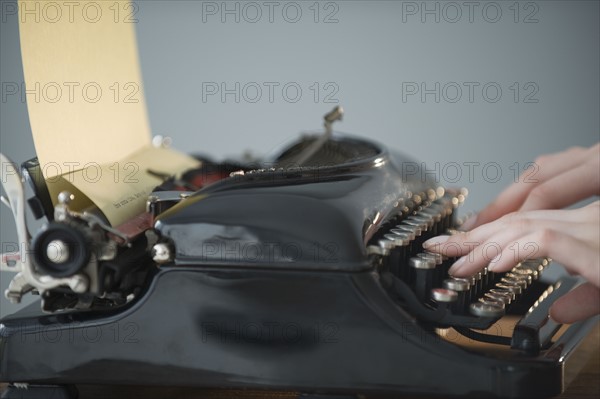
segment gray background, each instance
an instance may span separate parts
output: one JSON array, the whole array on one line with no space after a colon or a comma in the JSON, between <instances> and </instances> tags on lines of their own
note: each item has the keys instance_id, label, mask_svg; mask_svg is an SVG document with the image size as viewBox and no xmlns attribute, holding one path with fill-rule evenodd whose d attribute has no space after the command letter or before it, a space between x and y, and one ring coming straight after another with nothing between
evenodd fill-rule
<instances>
[{"instance_id":1,"label":"gray background","mask_svg":"<svg viewBox=\"0 0 600 399\"><path fill-rule=\"evenodd\" d=\"M599 99L599 3L595 1L552 1L520 2L518 22L514 22L514 1L476 2L472 21L463 2L453 3L461 8L462 16L454 23L456 9L443 2L426 2L428 9L440 9L439 22L431 15L402 13L426 3L348 1L320 2L319 23L314 22L314 1L296 3L303 12L298 22L294 23L296 5L283 1L274 9L273 22L269 22L268 8L258 1L263 15L254 23L246 22L256 17L256 9L240 7L239 23L233 15L210 15L202 10L217 4L195 1L138 1L137 31L148 108L154 134L171 135L176 149L210 154L217 158L236 156L246 150L263 156L303 131L320 129L322 115L336 104L325 102L323 96L337 87L336 98L347 112L338 130L375 139L403 151L433 167L439 163L439 183L468 187L471 193L464 210L479 210L514 179L514 163L522 167L538 155L577 145L588 146L599 140ZM19 163L35 155L25 103L13 98L1 102L0 115L1 151ZM16 16L2 15L0 77L2 82L23 82ZM426 83L429 88L440 82L440 102L434 102L434 95L403 97L403 82ZM205 82L226 83L229 88L240 82L240 101L236 102L233 95L203 97ZM10 211L1 207L1 243L17 241ZM464 86L461 100L449 102L456 93L449 85L445 94L441 88L449 82L477 82L472 103ZM497 102L485 101L481 87L490 82L501 87L502 95ZM283 96L281 88L292 81L303 90L297 102ZM250 81L263 87L262 97L256 102L250 102L257 92L241 90ZM0 299L0 316L11 313L17 308ZM279 82L271 103L264 82ZM525 102L525 95L537 86L536 103ZM483 166L491 162L499 164L501 175L496 179L496 166L483 173ZM310 86L318 81L321 96L316 102ZM0 274L2 292L6 288L11 275ZM480 162L470 177L465 162ZM324 17L335 10L335 23L324 23ZM516 102L511 85L518 81L520 92ZM498 21L494 22L496 6L503 11ZM456 180L456 163L461 166L461 178ZM235 8L237 2L228 2L228 7ZM496 94L488 90L488 101Z\"/></svg>"}]
</instances>

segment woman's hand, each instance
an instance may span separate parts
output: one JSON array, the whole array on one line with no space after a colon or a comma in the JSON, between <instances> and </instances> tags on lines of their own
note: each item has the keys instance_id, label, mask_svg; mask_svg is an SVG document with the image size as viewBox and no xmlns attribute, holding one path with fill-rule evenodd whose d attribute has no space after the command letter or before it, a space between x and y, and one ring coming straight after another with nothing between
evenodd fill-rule
<instances>
[{"instance_id":1,"label":"woman's hand","mask_svg":"<svg viewBox=\"0 0 600 399\"><path fill-rule=\"evenodd\" d=\"M551 309L551 317L559 322L568 323L583 319L600 313L600 202L597 201L587 206L573 210L547 210L510 213L492 222L478 227L468 232L461 232L452 236L439 236L427 241L424 246L427 250L444 254L453 257L462 256L450 269L450 274L462 277L472 275L486 266L493 272L507 272L519 262L528 259L547 257L551 258L562 264L570 273L583 276L588 282L558 300Z\"/></svg>"},{"instance_id":2,"label":"woman's hand","mask_svg":"<svg viewBox=\"0 0 600 399\"><path fill-rule=\"evenodd\" d=\"M427 241L423 246L428 250L455 257L462 256L450 269L450 273L456 276L470 276L487 265L491 271L506 272L522 260L544 257L549 257L561 263L570 273L583 276L587 282L556 301L551 310L551 317L560 322L569 323L600 313L600 205L598 201L583 208L572 210L558 210L595 195L600 195L600 143L588 149L576 147L560 153L539 157L517 182L509 187L489 206L461 226L461 230L472 230L449 237L441 236Z\"/></svg>"},{"instance_id":3,"label":"woman's hand","mask_svg":"<svg viewBox=\"0 0 600 399\"><path fill-rule=\"evenodd\" d=\"M600 142L590 148L575 147L559 153L538 157L532 165L520 176L519 181L510 186L498 196L496 200L485 208L478 215L468 219L461 229L468 230L495 220L502 216L519 210L524 211L543 209L560 209L595 195L600 195Z\"/></svg>"}]
</instances>

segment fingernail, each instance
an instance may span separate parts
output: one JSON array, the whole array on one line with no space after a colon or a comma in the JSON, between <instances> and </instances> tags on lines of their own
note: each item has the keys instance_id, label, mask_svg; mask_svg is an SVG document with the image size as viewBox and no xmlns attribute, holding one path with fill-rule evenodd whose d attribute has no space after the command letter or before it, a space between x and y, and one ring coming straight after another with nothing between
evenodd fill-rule
<instances>
[{"instance_id":1,"label":"fingernail","mask_svg":"<svg viewBox=\"0 0 600 399\"><path fill-rule=\"evenodd\" d=\"M445 235L440 235L442 236L437 236L430 239L426 241L422 244L423 248L427 249L431 249L435 247L440 246L447 241L450 237L451 236Z\"/></svg>"},{"instance_id":2,"label":"fingernail","mask_svg":"<svg viewBox=\"0 0 600 399\"><path fill-rule=\"evenodd\" d=\"M488 270L491 271L495 271L496 267L497 269L497 264L500 260L502 256L502 253L499 253L492 259L488 265Z\"/></svg>"},{"instance_id":3,"label":"fingernail","mask_svg":"<svg viewBox=\"0 0 600 399\"><path fill-rule=\"evenodd\" d=\"M452 265L448 271L448 273L452 275L453 274L459 270L464 264L466 260L466 256L464 256L459 259Z\"/></svg>"},{"instance_id":4,"label":"fingernail","mask_svg":"<svg viewBox=\"0 0 600 399\"><path fill-rule=\"evenodd\" d=\"M470 216L460 225L459 230L464 231L468 231L472 229L476 224L478 216L478 214L476 213Z\"/></svg>"}]
</instances>

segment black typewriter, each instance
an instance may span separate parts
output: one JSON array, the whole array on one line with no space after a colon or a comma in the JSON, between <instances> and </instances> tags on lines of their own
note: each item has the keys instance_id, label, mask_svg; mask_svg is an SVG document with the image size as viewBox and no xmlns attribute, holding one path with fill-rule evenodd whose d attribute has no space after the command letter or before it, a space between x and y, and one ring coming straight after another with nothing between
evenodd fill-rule
<instances>
[{"instance_id":1,"label":"black typewriter","mask_svg":"<svg viewBox=\"0 0 600 399\"><path fill-rule=\"evenodd\" d=\"M3 183L29 258L10 253L2 254L2 269L17 272L5 295L17 303L26 292L40 295L40 301L0 320L0 380L11 383L2 398L75 398L78 384L150 385L296 391L307 397L362 397L409 394L473 397L533 398L557 396L563 389L563 372L596 320L561 327L547 317L550 304L578 283L572 276L553 280L544 276L549 259L531 259L516 265L510 273L481 272L468 279L451 278L447 272L453 260L423 250L422 242L439 234L453 234L460 223L455 210L465 199L467 191L446 189L406 173L405 166L419 164L370 140L331 133L331 124L342 117L340 107L325 116L325 134L305 135L260 165L238 162L214 162L202 157L200 167L164 181L147 200L147 212L134 223L139 229L112 228L97 212L75 212L69 208L69 193L63 193L54 207L34 159L22 165L23 178L31 183L35 196L25 202L20 176ZM30 238L23 215L26 202L36 216L48 221Z\"/></svg>"}]
</instances>

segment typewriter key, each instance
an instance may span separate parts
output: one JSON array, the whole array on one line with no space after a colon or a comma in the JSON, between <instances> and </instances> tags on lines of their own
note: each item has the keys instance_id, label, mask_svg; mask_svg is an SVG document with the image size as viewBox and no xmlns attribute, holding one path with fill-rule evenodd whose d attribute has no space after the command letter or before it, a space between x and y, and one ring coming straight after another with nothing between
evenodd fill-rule
<instances>
[{"instance_id":1,"label":"typewriter key","mask_svg":"<svg viewBox=\"0 0 600 399\"><path fill-rule=\"evenodd\" d=\"M484 298L490 298L488 299L498 300L502 301L505 305L509 305L513 301L513 297L511 293L505 291L493 290L489 290L491 291L484 294Z\"/></svg>"},{"instance_id":2,"label":"typewriter key","mask_svg":"<svg viewBox=\"0 0 600 399\"><path fill-rule=\"evenodd\" d=\"M470 284L469 297L469 301L472 302L476 300L479 296L479 294L477 286L477 281L475 276L472 276L467 278Z\"/></svg>"},{"instance_id":3,"label":"typewriter key","mask_svg":"<svg viewBox=\"0 0 600 399\"><path fill-rule=\"evenodd\" d=\"M494 289L490 289L489 293L508 297L510 299L510 303L516 299L516 294L512 291L500 288L492 288Z\"/></svg>"},{"instance_id":4,"label":"typewriter key","mask_svg":"<svg viewBox=\"0 0 600 399\"><path fill-rule=\"evenodd\" d=\"M431 259L422 258L417 256L416 257L412 257L409 261L409 265L416 270L431 270L435 269L435 261Z\"/></svg>"},{"instance_id":5,"label":"typewriter key","mask_svg":"<svg viewBox=\"0 0 600 399\"><path fill-rule=\"evenodd\" d=\"M485 290L488 287L489 283L489 272L487 267L485 267L485 268L481 270L482 278L482 285Z\"/></svg>"},{"instance_id":6,"label":"typewriter key","mask_svg":"<svg viewBox=\"0 0 600 399\"><path fill-rule=\"evenodd\" d=\"M501 307L503 310L506 306L505 304L502 300L498 299L495 299L487 297L481 297L483 298L479 298L476 302L478 302L490 305L495 305Z\"/></svg>"},{"instance_id":7,"label":"typewriter key","mask_svg":"<svg viewBox=\"0 0 600 399\"><path fill-rule=\"evenodd\" d=\"M458 299L458 295L455 291L447 289L441 288L434 288L431 292L432 299L437 302L444 303L450 303L454 302Z\"/></svg>"},{"instance_id":8,"label":"typewriter key","mask_svg":"<svg viewBox=\"0 0 600 399\"><path fill-rule=\"evenodd\" d=\"M489 301L491 302L476 302L471 304L469 308L470 309L470 313L476 316L483 317L501 317L504 313L504 308L497 303Z\"/></svg>"},{"instance_id":9,"label":"typewriter key","mask_svg":"<svg viewBox=\"0 0 600 399\"><path fill-rule=\"evenodd\" d=\"M496 288L512 292L517 296L521 294L522 292L522 288L518 285L507 284L506 282L502 282L497 284L496 283Z\"/></svg>"},{"instance_id":10,"label":"typewriter key","mask_svg":"<svg viewBox=\"0 0 600 399\"><path fill-rule=\"evenodd\" d=\"M479 295L484 290L483 279L483 274L480 270L480 272L477 272L474 276L476 283L476 290Z\"/></svg>"},{"instance_id":11,"label":"typewriter key","mask_svg":"<svg viewBox=\"0 0 600 399\"><path fill-rule=\"evenodd\" d=\"M540 261L536 260L529 260L521 262L521 267L524 268L529 268L529 269L537 271L538 273L542 273L545 267L544 266Z\"/></svg>"},{"instance_id":12,"label":"typewriter key","mask_svg":"<svg viewBox=\"0 0 600 399\"><path fill-rule=\"evenodd\" d=\"M384 238L389 241L392 242L393 246L399 246L399 247L408 245L410 243L410 239L408 235L388 233L384 235Z\"/></svg>"},{"instance_id":13,"label":"typewriter key","mask_svg":"<svg viewBox=\"0 0 600 399\"><path fill-rule=\"evenodd\" d=\"M384 235L385 238L391 241L395 244L394 250L390 252L389 261L389 267L391 272L395 275L404 280L408 277L406 267L402 267L406 264L408 254L408 250L411 240L409 235L403 233L397 234L393 233L389 233Z\"/></svg>"},{"instance_id":14,"label":"typewriter key","mask_svg":"<svg viewBox=\"0 0 600 399\"><path fill-rule=\"evenodd\" d=\"M501 283L505 283L506 284L520 287L523 292L526 289L528 285L526 280L506 276L501 278Z\"/></svg>"},{"instance_id":15,"label":"typewriter key","mask_svg":"<svg viewBox=\"0 0 600 399\"><path fill-rule=\"evenodd\" d=\"M414 233L416 237L420 237L422 235L422 231L421 224L417 222L409 220L410 219L404 219L398 227L405 227L409 229Z\"/></svg>"},{"instance_id":16,"label":"typewriter key","mask_svg":"<svg viewBox=\"0 0 600 399\"><path fill-rule=\"evenodd\" d=\"M455 291L462 292L468 291L470 287L470 283L469 280L460 278L452 278L444 280L443 284L444 288L450 289Z\"/></svg>"},{"instance_id":17,"label":"typewriter key","mask_svg":"<svg viewBox=\"0 0 600 399\"><path fill-rule=\"evenodd\" d=\"M519 280L525 281L526 282L526 286L525 288L531 284L533 280L530 274L520 274L511 272L507 272L504 277Z\"/></svg>"},{"instance_id":18,"label":"typewriter key","mask_svg":"<svg viewBox=\"0 0 600 399\"><path fill-rule=\"evenodd\" d=\"M452 305L452 310L458 313L463 313L465 309L467 302L467 297L470 286L469 280L458 278L451 278L443 281L443 287L457 292L457 301Z\"/></svg>"},{"instance_id":19,"label":"typewriter key","mask_svg":"<svg viewBox=\"0 0 600 399\"><path fill-rule=\"evenodd\" d=\"M427 252L418 253L417 256L423 258L430 259L434 261L436 265L440 265L443 261L443 256L440 254L425 251Z\"/></svg>"},{"instance_id":20,"label":"typewriter key","mask_svg":"<svg viewBox=\"0 0 600 399\"><path fill-rule=\"evenodd\" d=\"M412 257L409 261L409 265L412 270L412 284L417 296L421 301L425 301L429 292L430 292L433 285L434 275L436 266L434 260L417 257Z\"/></svg>"},{"instance_id":21,"label":"typewriter key","mask_svg":"<svg viewBox=\"0 0 600 399\"><path fill-rule=\"evenodd\" d=\"M383 256L390 252L389 251L384 249L378 245L371 245L367 246L367 254L370 255L378 255Z\"/></svg>"},{"instance_id":22,"label":"typewriter key","mask_svg":"<svg viewBox=\"0 0 600 399\"><path fill-rule=\"evenodd\" d=\"M381 249L382 255L386 256L390 254L391 249L395 248L394 247L394 243L392 241L385 239L381 239L378 241L378 245Z\"/></svg>"},{"instance_id":23,"label":"typewriter key","mask_svg":"<svg viewBox=\"0 0 600 399\"><path fill-rule=\"evenodd\" d=\"M430 217L434 220L435 223L439 223L442 219L442 215L439 209L434 208L433 205L432 206L422 209L417 215L417 216L421 216Z\"/></svg>"},{"instance_id":24,"label":"typewriter key","mask_svg":"<svg viewBox=\"0 0 600 399\"><path fill-rule=\"evenodd\" d=\"M398 225L396 227L390 230L390 233L395 234L404 234L408 236L409 238L409 243L407 249L407 253L412 253L414 248L414 241L416 237L416 235L415 231L406 226Z\"/></svg>"},{"instance_id":25,"label":"typewriter key","mask_svg":"<svg viewBox=\"0 0 600 399\"><path fill-rule=\"evenodd\" d=\"M416 235L414 231L409 228L406 227L401 225L399 225L394 228L390 230L390 233L395 234L406 234L409 236L409 240L411 241L415 239Z\"/></svg>"},{"instance_id":26,"label":"typewriter key","mask_svg":"<svg viewBox=\"0 0 600 399\"><path fill-rule=\"evenodd\" d=\"M428 226L426 222L418 220L415 220L413 216L411 216L400 223L410 226L414 228L418 228L419 229L419 233L417 233L417 236L420 236L427 232Z\"/></svg>"},{"instance_id":27,"label":"typewriter key","mask_svg":"<svg viewBox=\"0 0 600 399\"><path fill-rule=\"evenodd\" d=\"M535 270L527 268L521 268L519 265L511 270L512 273L520 275L526 275L530 276L532 281L534 281L538 279L539 274L537 270Z\"/></svg>"},{"instance_id":28,"label":"typewriter key","mask_svg":"<svg viewBox=\"0 0 600 399\"><path fill-rule=\"evenodd\" d=\"M429 207L422 210L416 216L422 216L431 217L434 222L433 227L431 230L433 235L439 235L443 231L441 226L442 216L439 210L434 208Z\"/></svg>"},{"instance_id":29,"label":"typewriter key","mask_svg":"<svg viewBox=\"0 0 600 399\"><path fill-rule=\"evenodd\" d=\"M425 259L429 259L435 262L436 267L433 276L433 287L440 287L444 278L446 277L441 266L443 262L443 258L441 254L434 253L425 251L416 255L419 257Z\"/></svg>"},{"instance_id":30,"label":"typewriter key","mask_svg":"<svg viewBox=\"0 0 600 399\"><path fill-rule=\"evenodd\" d=\"M425 214L418 215L420 214L418 212L417 214L408 218L409 220L413 220L418 222L422 224L425 228L424 232L425 231L430 231L433 226L435 222L433 218L433 217L430 216Z\"/></svg>"}]
</instances>

